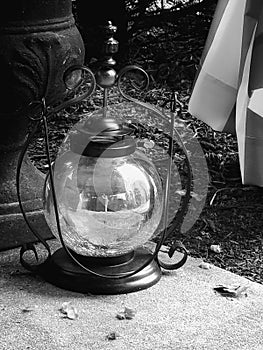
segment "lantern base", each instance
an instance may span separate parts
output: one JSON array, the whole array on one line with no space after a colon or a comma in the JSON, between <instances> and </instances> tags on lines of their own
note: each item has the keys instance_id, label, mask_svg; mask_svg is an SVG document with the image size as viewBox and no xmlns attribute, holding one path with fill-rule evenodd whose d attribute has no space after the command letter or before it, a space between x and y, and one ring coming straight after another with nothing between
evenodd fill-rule
<instances>
[{"instance_id":1,"label":"lantern base","mask_svg":"<svg viewBox=\"0 0 263 350\"><path fill-rule=\"evenodd\" d=\"M154 260L143 269L134 275L117 279L110 276L121 276L134 271L141 267L151 257L151 253L146 248L138 248L133 252L119 257L109 258L88 258L82 257L81 262L85 267L99 274L106 275L110 277L103 277L92 274L76 264L68 255L64 249L58 249L44 265L41 270L40 273L45 280L54 285L63 289L83 293L99 294L103 295L108 294L120 294L134 292L148 288L157 283L161 277L161 270L157 262Z\"/></svg>"}]
</instances>

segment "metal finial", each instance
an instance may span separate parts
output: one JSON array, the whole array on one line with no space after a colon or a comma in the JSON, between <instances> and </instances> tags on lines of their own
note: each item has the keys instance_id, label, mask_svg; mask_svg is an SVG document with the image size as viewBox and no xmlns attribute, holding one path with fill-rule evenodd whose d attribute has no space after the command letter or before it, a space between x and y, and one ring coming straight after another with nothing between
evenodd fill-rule
<instances>
[{"instance_id":1,"label":"metal finial","mask_svg":"<svg viewBox=\"0 0 263 350\"><path fill-rule=\"evenodd\" d=\"M113 36L117 32L117 27L112 25L112 21L108 21L106 25L102 27L103 31L104 38L102 52L104 56L103 57L100 63L100 67L96 74L96 79L97 83L100 87L104 88L104 101L103 106L106 107L107 103L107 89L113 86L116 82L117 74L114 68L113 68L117 62L113 59L113 55L118 52L118 46L119 44L117 40L115 40Z\"/></svg>"},{"instance_id":2,"label":"metal finial","mask_svg":"<svg viewBox=\"0 0 263 350\"><path fill-rule=\"evenodd\" d=\"M116 63L112 56L118 52L119 44L119 43L114 37L115 34L117 30L117 27L113 25L111 21L108 21L106 25L101 28L103 28L103 32L104 38L102 52L104 56L102 64L109 66L114 66Z\"/></svg>"}]
</instances>

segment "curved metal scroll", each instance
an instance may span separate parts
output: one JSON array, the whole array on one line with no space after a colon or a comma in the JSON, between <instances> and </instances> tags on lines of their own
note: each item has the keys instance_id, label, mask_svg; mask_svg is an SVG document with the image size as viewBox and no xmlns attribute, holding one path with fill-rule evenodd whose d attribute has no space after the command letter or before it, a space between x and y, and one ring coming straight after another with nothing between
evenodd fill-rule
<instances>
[{"instance_id":1,"label":"curved metal scroll","mask_svg":"<svg viewBox=\"0 0 263 350\"><path fill-rule=\"evenodd\" d=\"M167 253L169 258L171 259L176 251L178 251L178 250L183 253L183 256L181 260L175 263L168 263L164 262L158 255L158 262L160 266L166 270L173 270L178 269L184 265L187 260L188 256L188 252L184 245L183 245L181 241L174 241L171 247L166 247L165 251L163 251L165 253ZM161 248L160 251L161 253L162 251L162 249Z\"/></svg>"},{"instance_id":2,"label":"curved metal scroll","mask_svg":"<svg viewBox=\"0 0 263 350\"><path fill-rule=\"evenodd\" d=\"M118 74L116 82L117 84L118 89L121 95L127 100L137 102L137 99L134 98L130 96L124 92L121 86L121 82L125 77L126 76L127 78L128 73L136 72L141 74L142 75L144 79L141 80L141 85L139 82L138 76L134 75L134 79L130 80L129 82L133 88L139 91L147 90L148 89L150 80L149 81L149 76L145 70L135 65L129 65L120 70Z\"/></svg>"},{"instance_id":3,"label":"curved metal scroll","mask_svg":"<svg viewBox=\"0 0 263 350\"><path fill-rule=\"evenodd\" d=\"M79 65L76 65L69 68L64 74L63 80L67 90L66 98L55 105L48 108L49 112L48 114L54 114L72 105L80 102L87 98L91 97L94 92L96 88L96 79L92 71L88 67ZM88 89L86 91L85 89L88 85Z\"/></svg>"}]
</instances>

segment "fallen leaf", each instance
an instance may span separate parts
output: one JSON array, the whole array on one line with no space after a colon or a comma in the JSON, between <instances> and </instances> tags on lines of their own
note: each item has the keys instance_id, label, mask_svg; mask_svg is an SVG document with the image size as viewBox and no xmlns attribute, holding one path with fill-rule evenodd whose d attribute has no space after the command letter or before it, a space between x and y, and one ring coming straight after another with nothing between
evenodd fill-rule
<instances>
[{"instance_id":1,"label":"fallen leaf","mask_svg":"<svg viewBox=\"0 0 263 350\"><path fill-rule=\"evenodd\" d=\"M78 315L77 311L75 307L71 307L73 308L68 309L66 316L70 319L74 320L75 319L79 316Z\"/></svg>"},{"instance_id":2,"label":"fallen leaf","mask_svg":"<svg viewBox=\"0 0 263 350\"><path fill-rule=\"evenodd\" d=\"M134 318L135 317L135 313L136 313L133 309L125 307L124 311L118 312L116 316L116 318L118 318L120 320L126 319L130 320Z\"/></svg>"},{"instance_id":3,"label":"fallen leaf","mask_svg":"<svg viewBox=\"0 0 263 350\"><path fill-rule=\"evenodd\" d=\"M27 313L31 312L35 310L35 306L27 306L21 309L23 310L21 310L23 313Z\"/></svg>"},{"instance_id":4,"label":"fallen leaf","mask_svg":"<svg viewBox=\"0 0 263 350\"><path fill-rule=\"evenodd\" d=\"M78 313L76 308L70 303L72 302L64 302L61 307L60 309L61 313L63 313L68 318L72 320L76 319L78 317Z\"/></svg>"},{"instance_id":5,"label":"fallen leaf","mask_svg":"<svg viewBox=\"0 0 263 350\"><path fill-rule=\"evenodd\" d=\"M106 339L109 340L115 340L119 337L121 336L116 332L109 332L111 333L107 334Z\"/></svg>"},{"instance_id":6,"label":"fallen leaf","mask_svg":"<svg viewBox=\"0 0 263 350\"><path fill-rule=\"evenodd\" d=\"M124 312L118 312L116 316L117 319L121 320L125 319L125 315Z\"/></svg>"},{"instance_id":7,"label":"fallen leaf","mask_svg":"<svg viewBox=\"0 0 263 350\"><path fill-rule=\"evenodd\" d=\"M71 305L71 302L64 302L60 308L60 310L63 314L67 313L67 308L68 310L69 305Z\"/></svg>"},{"instance_id":8,"label":"fallen leaf","mask_svg":"<svg viewBox=\"0 0 263 350\"><path fill-rule=\"evenodd\" d=\"M222 252L222 247L221 249L220 245L211 245L210 248L210 250L218 254Z\"/></svg>"},{"instance_id":9,"label":"fallen leaf","mask_svg":"<svg viewBox=\"0 0 263 350\"><path fill-rule=\"evenodd\" d=\"M208 269L206 270L211 269L211 265L209 263L205 262L201 262L199 266L199 267L203 269Z\"/></svg>"},{"instance_id":10,"label":"fallen leaf","mask_svg":"<svg viewBox=\"0 0 263 350\"><path fill-rule=\"evenodd\" d=\"M220 285L216 287L214 287L214 290L219 293L223 296L228 297L232 297L236 298L241 296L248 288L249 287L246 283L246 285Z\"/></svg>"}]
</instances>

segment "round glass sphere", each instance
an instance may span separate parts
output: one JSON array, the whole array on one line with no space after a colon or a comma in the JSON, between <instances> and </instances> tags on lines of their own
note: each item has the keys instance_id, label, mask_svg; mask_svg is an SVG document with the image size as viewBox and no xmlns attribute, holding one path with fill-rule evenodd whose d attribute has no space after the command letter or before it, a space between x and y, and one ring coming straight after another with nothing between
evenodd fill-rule
<instances>
[{"instance_id":1,"label":"round glass sphere","mask_svg":"<svg viewBox=\"0 0 263 350\"><path fill-rule=\"evenodd\" d=\"M137 150L128 155L114 158L92 157L79 154L67 149L63 154L58 157L55 162L53 175L59 215L59 219L63 240L66 246L78 254L85 256L104 257L121 255L131 251L144 244L157 233L157 229L161 221L163 205L163 195L162 182L154 165L141 151ZM49 177L47 179L44 194L44 216L55 237L59 238Z\"/></svg>"}]
</instances>

